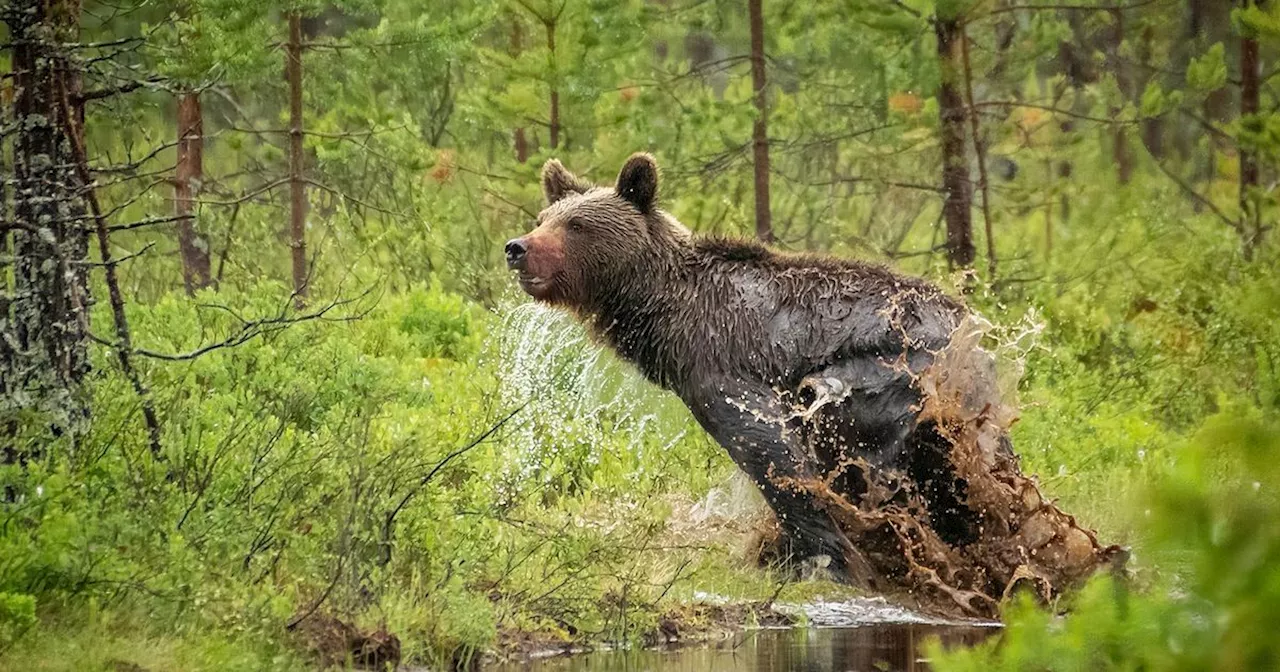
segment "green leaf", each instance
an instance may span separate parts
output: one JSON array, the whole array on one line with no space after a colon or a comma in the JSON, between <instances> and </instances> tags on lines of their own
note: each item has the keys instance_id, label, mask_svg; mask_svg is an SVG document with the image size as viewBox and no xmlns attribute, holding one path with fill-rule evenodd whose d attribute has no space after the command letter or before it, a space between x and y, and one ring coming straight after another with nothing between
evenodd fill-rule
<instances>
[{"instance_id":1,"label":"green leaf","mask_svg":"<svg viewBox=\"0 0 1280 672\"><path fill-rule=\"evenodd\" d=\"M1154 117L1162 115L1167 109L1168 105L1168 97L1159 84L1154 82L1149 82L1142 95L1140 108L1141 114L1145 117Z\"/></svg>"},{"instance_id":2,"label":"green leaf","mask_svg":"<svg viewBox=\"0 0 1280 672\"><path fill-rule=\"evenodd\" d=\"M1266 36L1275 37L1280 36L1280 3L1272 2L1265 8L1255 4L1245 8L1233 10L1232 18L1243 36L1256 38Z\"/></svg>"},{"instance_id":3,"label":"green leaf","mask_svg":"<svg viewBox=\"0 0 1280 672\"><path fill-rule=\"evenodd\" d=\"M1188 66L1187 73L1187 83L1190 88L1203 91L1211 91L1219 89L1226 84L1227 76L1227 69L1224 52L1224 46L1221 42L1212 46L1202 57L1193 59Z\"/></svg>"}]
</instances>

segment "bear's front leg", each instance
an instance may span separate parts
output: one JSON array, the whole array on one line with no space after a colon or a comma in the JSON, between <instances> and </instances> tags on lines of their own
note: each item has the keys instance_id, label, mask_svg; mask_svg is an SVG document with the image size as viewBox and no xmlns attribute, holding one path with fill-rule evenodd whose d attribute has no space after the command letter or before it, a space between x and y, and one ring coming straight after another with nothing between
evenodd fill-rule
<instances>
[{"instance_id":1,"label":"bear's front leg","mask_svg":"<svg viewBox=\"0 0 1280 672\"><path fill-rule=\"evenodd\" d=\"M966 505L966 483L956 475L950 456L952 446L931 421L920 426L918 418L923 401L916 379L932 359L932 353L918 351L892 359L873 355L851 356L803 378L797 394L804 413L803 433L806 445L812 446L822 471L830 476L831 488L854 505L865 505L862 498L874 481L882 492L905 498L904 488L919 494L928 509L930 523L945 541L958 547L977 540L980 517Z\"/></svg>"},{"instance_id":2,"label":"bear's front leg","mask_svg":"<svg viewBox=\"0 0 1280 672\"><path fill-rule=\"evenodd\" d=\"M869 569L830 515L815 503L812 496L796 484L822 477L819 466L803 444L802 437L787 425L790 410L773 389L748 386L740 381L719 380L704 385L686 401L702 427L726 450L737 465L751 477L776 515L789 543L792 557L798 561L825 555L830 559L830 568L838 577L871 580Z\"/></svg>"},{"instance_id":3,"label":"bear's front leg","mask_svg":"<svg viewBox=\"0 0 1280 672\"><path fill-rule=\"evenodd\" d=\"M850 356L804 377L792 397L801 417L801 430L805 445L810 446L818 460L821 473L834 477L832 488L853 503L858 504L867 488L866 479L905 470L909 463L908 440L915 428L920 400L912 372L873 354ZM853 465L856 460L865 460L866 466L880 473L872 475Z\"/></svg>"}]
</instances>

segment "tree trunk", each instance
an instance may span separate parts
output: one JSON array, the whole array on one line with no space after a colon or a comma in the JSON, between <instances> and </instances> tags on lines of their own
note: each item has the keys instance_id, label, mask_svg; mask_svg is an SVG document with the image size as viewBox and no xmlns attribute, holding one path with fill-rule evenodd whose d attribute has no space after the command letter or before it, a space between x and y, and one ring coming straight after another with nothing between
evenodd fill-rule
<instances>
[{"instance_id":1,"label":"tree trunk","mask_svg":"<svg viewBox=\"0 0 1280 672\"><path fill-rule=\"evenodd\" d=\"M195 202L203 177L202 153L203 149L203 130L201 106L198 92L186 92L179 96L177 116L178 139L175 190L175 211L179 218L178 231L180 253L182 257L184 286L188 296L212 284L208 239L199 233L195 214Z\"/></svg>"},{"instance_id":2,"label":"tree trunk","mask_svg":"<svg viewBox=\"0 0 1280 672\"><path fill-rule=\"evenodd\" d=\"M1226 45L1232 42L1230 12L1232 3L1222 0L1193 0L1192 9L1199 15L1197 30L1199 34L1197 41L1204 51L1218 43ZM1233 93L1230 83L1224 85L1206 94L1201 113L1204 119L1221 124L1229 123L1232 112ZM1212 134L1205 133L1206 151L1197 168L1198 177L1205 185L1206 192L1211 191L1217 174L1216 152L1219 148L1220 140ZM1228 52L1223 55L1229 72L1233 70L1232 53ZM1186 124L1186 128L1197 133L1204 133L1196 124ZM1198 139L1192 138L1192 147L1199 146Z\"/></svg>"},{"instance_id":3,"label":"tree trunk","mask_svg":"<svg viewBox=\"0 0 1280 672\"><path fill-rule=\"evenodd\" d=\"M556 63L556 19L548 19L545 23L551 73L550 107L549 116L549 140L550 148L554 150L559 147L560 124L560 113L557 68Z\"/></svg>"},{"instance_id":4,"label":"tree trunk","mask_svg":"<svg viewBox=\"0 0 1280 672\"><path fill-rule=\"evenodd\" d=\"M1185 74L1193 58L1219 42L1225 42L1229 35L1231 1L1223 0L1187 0L1181 35L1175 38L1168 59L1159 66L1166 71L1165 89L1180 89L1186 87ZM1193 161L1194 179L1211 184L1213 178L1212 143L1207 156L1201 157L1195 156L1201 128L1193 124L1174 123L1169 126L1169 132L1172 137L1172 146L1180 159ZM1200 113L1208 120L1226 121L1229 114L1231 97L1230 90L1224 86L1208 93L1200 106ZM1203 206L1197 199L1193 204L1198 211Z\"/></svg>"},{"instance_id":5,"label":"tree trunk","mask_svg":"<svg viewBox=\"0 0 1280 672\"><path fill-rule=\"evenodd\" d=\"M289 14L289 41L286 48L286 77L288 82L290 114L289 153L289 176L291 201L289 241L292 259L292 275L296 307L301 308L305 303L309 288L309 274L307 264L305 230L307 207L304 172L302 97L302 44L301 15L295 12Z\"/></svg>"},{"instance_id":6,"label":"tree trunk","mask_svg":"<svg viewBox=\"0 0 1280 672\"><path fill-rule=\"evenodd\" d=\"M959 19L945 19L939 16L934 22L941 76L938 95L942 157L942 179L945 196L943 212L946 223L948 259L953 268L970 268L976 256L972 233L970 179L965 153L965 107L961 97L959 83L962 70L960 47L962 36Z\"/></svg>"},{"instance_id":7,"label":"tree trunk","mask_svg":"<svg viewBox=\"0 0 1280 672\"><path fill-rule=\"evenodd\" d=\"M1231 20L1231 3L1220 0L1191 0L1191 10L1194 16L1189 36L1205 49L1219 43L1230 44L1232 39ZM1206 119L1226 123L1230 121L1231 113L1232 93L1230 83L1207 93L1203 110ZM1229 52L1224 56L1231 71L1231 56Z\"/></svg>"},{"instance_id":8,"label":"tree trunk","mask_svg":"<svg viewBox=\"0 0 1280 672\"><path fill-rule=\"evenodd\" d=\"M1088 115L1090 103L1086 91L1087 86L1098 81L1099 73L1093 61L1093 52L1105 50L1105 43L1100 49L1095 36L1086 22L1082 12L1070 11L1066 16L1073 39L1059 43L1059 62L1061 70L1065 77L1065 85L1070 87L1072 115L1059 123L1059 130L1065 135L1078 133L1076 118ZM1063 184L1060 197L1060 213L1064 222L1070 221L1071 205L1069 184ZM1068 157L1058 162L1058 175L1064 183L1074 174L1073 162ZM1058 95L1064 94L1066 90L1059 90ZM1067 139L1068 144L1074 141Z\"/></svg>"},{"instance_id":9,"label":"tree trunk","mask_svg":"<svg viewBox=\"0 0 1280 672\"><path fill-rule=\"evenodd\" d=\"M1240 232L1244 239L1243 251L1246 258L1251 260L1262 241L1263 232L1258 204L1253 193L1259 182L1259 169L1255 150L1251 147L1241 146L1239 150L1239 175ZM1258 41L1254 35L1246 33L1240 40L1241 81L1240 116L1244 125L1250 125L1250 118L1259 112L1260 63ZM1246 7L1253 4L1252 0L1243 0L1242 4Z\"/></svg>"},{"instance_id":10,"label":"tree trunk","mask_svg":"<svg viewBox=\"0 0 1280 672\"><path fill-rule=\"evenodd\" d=\"M88 406L80 386L90 366L87 355L88 311L87 259L89 234L83 195L74 171L75 156L67 128L82 129L82 108L78 102L81 86L79 66L63 49L79 39L80 3L75 0L17 0L2 14L12 43L13 105L17 127L13 135L13 221L1 232L12 255L12 284L0 302L0 410L11 417L38 417L30 426L76 440L87 426ZM4 462L23 462L41 442L19 445L16 422L0 433Z\"/></svg>"},{"instance_id":11,"label":"tree trunk","mask_svg":"<svg viewBox=\"0 0 1280 672\"><path fill-rule=\"evenodd\" d=\"M1113 31L1110 55L1111 65L1122 100L1127 101L1132 95L1128 72L1121 53L1125 32L1123 11L1117 9L1112 11ZM1116 164L1119 182L1127 185L1132 179L1133 158L1128 145L1127 129L1124 124L1113 122L1112 127L1114 160ZM1123 108L1115 107L1110 111L1113 117L1119 114Z\"/></svg>"},{"instance_id":12,"label":"tree trunk","mask_svg":"<svg viewBox=\"0 0 1280 672\"><path fill-rule=\"evenodd\" d=\"M527 163L529 149L524 127L515 127L513 134L514 146L518 162L522 164ZM517 59L522 50L522 30L520 21L518 16L512 16L511 47L511 57Z\"/></svg>"},{"instance_id":13,"label":"tree trunk","mask_svg":"<svg viewBox=\"0 0 1280 672\"><path fill-rule=\"evenodd\" d=\"M753 157L756 233L758 239L764 242L772 242L774 238L771 221L769 181L769 154L767 124L768 109L767 102L763 15L762 0L749 0L750 43L751 53L750 57L756 117L753 127Z\"/></svg>"},{"instance_id":14,"label":"tree trunk","mask_svg":"<svg viewBox=\"0 0 1280 672\"><path fill-rule=\"evenodd\" d=\"M974 99L968 37L965 24L961 24L959 37L961 50L967 109L971 127L972 139L979 175L979 181L988 267L988 275L987 282L994 283L997 271L998 260L996 255L990 207L990 193L984 140L982 135L978 113Z\"/></svg>"},{"instance_id":15,"label":"tree trunk","mask_svg":"<svg viewBox=\"0 0 1280 672\"><path fill-rule=\"evenodd\" d=\"M1155 116L1143 118L1141 132L1141 140L1147 151L1158 161L1165 157L1164 126L1162 117ZM1154 28L1149 25L1143 29L1138 45L1138 60L1144 65L1144 69L1153 72L1158 71L1158 66L1156 62ZM1155 78L1148 76L1146 82L1140 82L1135 91L1146 89L1146 83Z\"/></svg>"}]
</instances>

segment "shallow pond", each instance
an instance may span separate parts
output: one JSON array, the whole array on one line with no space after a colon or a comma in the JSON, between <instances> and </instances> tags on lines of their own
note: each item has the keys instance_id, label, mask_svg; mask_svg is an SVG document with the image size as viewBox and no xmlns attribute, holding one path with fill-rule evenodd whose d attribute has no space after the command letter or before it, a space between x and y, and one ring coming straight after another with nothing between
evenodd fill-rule
<instances>
[{"instance_id":1,"label":"shallow pond","mask_svg":"<svg viewBox=\"0 0 1280 672\"><path fill-rule=\"evenodd\" d=\"M722 671L769 672L919 671L928 669L921 645L927 637L937 636L946 644L971 646L999 632L998 628L906 623L843 627L773 629L747 631L725 641L682 648L594 652L559 656L486 668L486 672L536 671L541 672L716 672Z\"/></svg>"},{"instance_id":2,"label":"shallow pond","mask_svg":"<svg viewBox=\"0 0 1280 672\"><path fill-rule=\"evenodd\" d=\"M748 630L721 641L683 646L635 650L610 650L552 656L531 661L486 667L485 672L719 672L723 671L772 672L920 671L929 669L922 648L928 638L937 637L946 645L974 645L1001 632L995 623L937 621L891 605L880 599L856 599L847 601L776 606L779 611L803 615L811 627L760 629Z\"/></svg>"}]
</instances>

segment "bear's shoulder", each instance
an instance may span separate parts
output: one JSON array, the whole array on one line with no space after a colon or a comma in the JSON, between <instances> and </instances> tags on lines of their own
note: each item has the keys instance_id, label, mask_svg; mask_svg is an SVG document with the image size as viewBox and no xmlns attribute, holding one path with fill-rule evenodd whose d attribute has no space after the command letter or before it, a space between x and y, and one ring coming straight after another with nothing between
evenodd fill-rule
<instances>
[{"instance_id":1,"label":"bear's shoulder","mask_svg":"<svg viewBox=\"0 0 1280 672\"><path fill-rule=\"evenodd\" d=\"M709 262L764 262L773 254L767 247L753 241L739 240L707 236L699 236L694 241L693 247L699 258Z\"/></svg>"},{"instance_id":2,"label":"bear's shoulder","mask_svg":"<svg viewBox=\"0 0 1280 672\"><path fill-rule=\"evenodd\" d=\"M763 276L785 279L785 285L797 289L813 286L843 287L846 291L836 293L846 296L893 295L898 297L911 296L918 301L935 304L948 310L962 309L963 304L924 278L901 274L882 264L842 258L818 253L797 253L776 251L756 241L700 236L693 240L694 257L701 279L710 276L732 277L744 271L757 281Z\"/></svg>"},{"instance_id":3,"label":"bear's shoulder","mask_svg":"<svg viewBox=\"0 0 1280 672\"><path fill-rule=\"evenodd\" d=\"M742 264L754 266L766 271L806 270L821 273L827 272L842 275L858 275L872 277L895 278L896 274L888 268L882 265L815 253L797 253L776 251L756 241L704 236L694 240L694 248L698 258L704 263Z\"/></svg>"}]
</instances>

